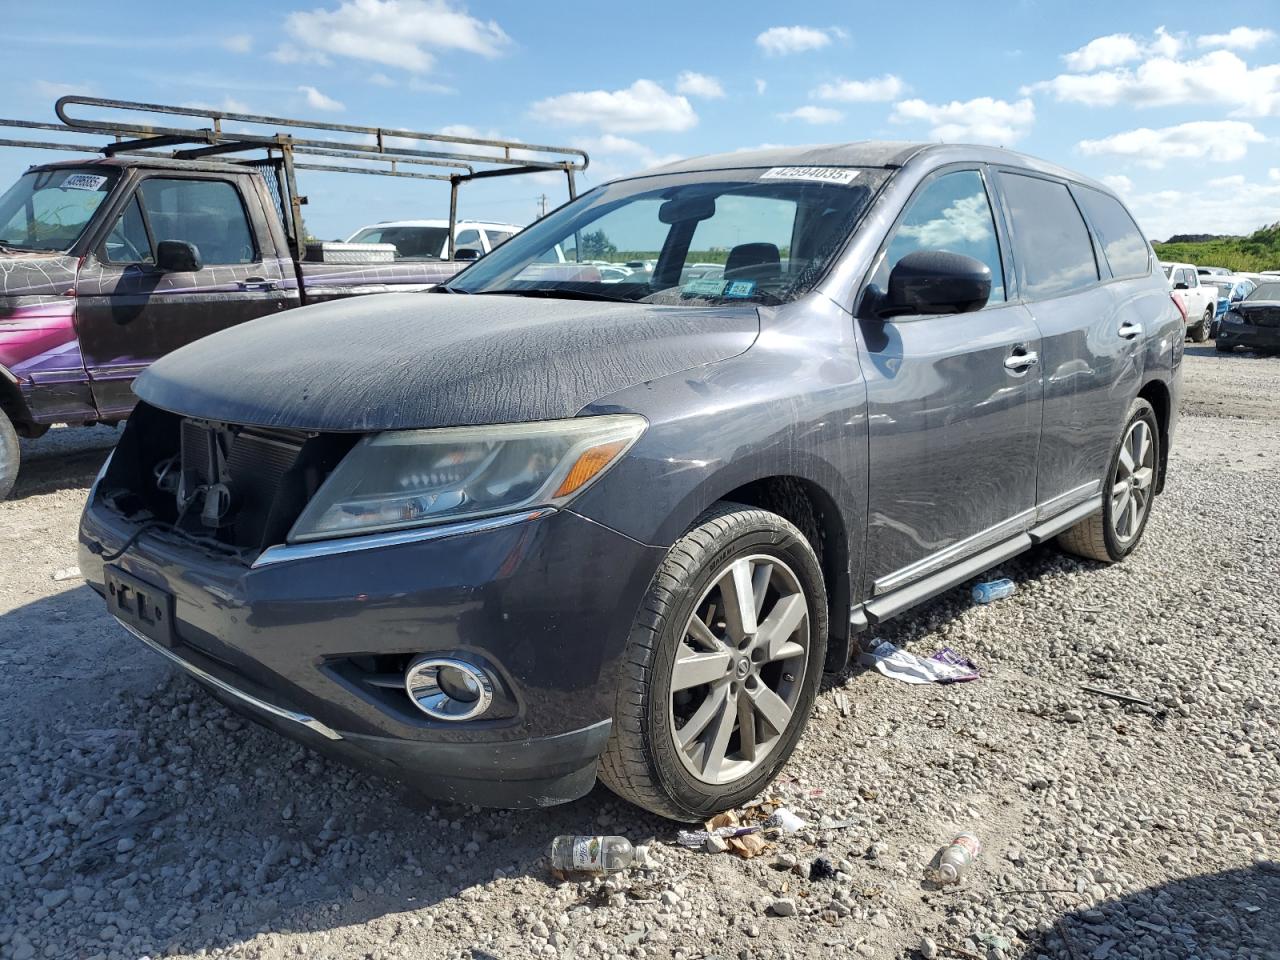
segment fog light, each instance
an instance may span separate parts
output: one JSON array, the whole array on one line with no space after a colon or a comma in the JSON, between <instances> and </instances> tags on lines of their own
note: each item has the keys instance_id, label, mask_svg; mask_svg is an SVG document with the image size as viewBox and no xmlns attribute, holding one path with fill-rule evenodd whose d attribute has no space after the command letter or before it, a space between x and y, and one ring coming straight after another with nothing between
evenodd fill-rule
<instances>
[{"instance_id":1,"label":"fog light","mask_svg":"<svg viewBox=\"0 0 1280 960\"><path fill-rule=\"evenodd\" d=\"M405 674L405 689L415 706L434 719L453 721L465 721L481 715L490 707L493 696L493 684L485 672L475 665L456 658L426 656L412 662Z\"/></svg>"}]
</instances>

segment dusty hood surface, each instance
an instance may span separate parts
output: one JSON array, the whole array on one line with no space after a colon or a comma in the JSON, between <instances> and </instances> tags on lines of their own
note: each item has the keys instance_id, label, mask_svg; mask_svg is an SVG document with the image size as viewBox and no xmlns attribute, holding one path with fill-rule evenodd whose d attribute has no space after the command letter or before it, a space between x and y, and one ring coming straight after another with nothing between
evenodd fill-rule
<instances>
[{"instance_id":1,"label":"dusty hood surface","mask_svg":"<svg viewBox=\"0 0 1280 960\"><path fill-rule=\"evenodd\" d=\"M148 403L179 414L236 423L322 431L363 431L526 421L570 417L589 404L634 384L728 358L746 350L757 336L760 321L754 307L685 308L496 296L429 294L380 294L292 310L218 333L158 360L135 384L135 392Z\"/></svg>"}]
</instances>

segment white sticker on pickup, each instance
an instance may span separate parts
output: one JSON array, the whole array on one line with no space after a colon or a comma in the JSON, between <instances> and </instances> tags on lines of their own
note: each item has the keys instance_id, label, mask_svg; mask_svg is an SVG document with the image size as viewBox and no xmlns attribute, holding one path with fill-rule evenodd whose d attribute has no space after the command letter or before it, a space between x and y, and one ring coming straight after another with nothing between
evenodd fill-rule
<instances>
[{"instance_id":1,"label":"white sticker on pickup","mask_svg":"<svg viewBox=\"0 0 1280 960\"><path fill-rule=\"evenodd\" d=\"M858 170L840 167L814 166L773 167L760 176L762 180L792 180L813 181L845 185L851 183L859 174Z\"/></svg>"},{"instance_id":2,"label":"white sticker on pickup","mask_svg":"<svg viewBox=\"0 0 1280 960\"><path fill-rule=\"evenodd\" d=\"M73 174L66 177L60 186L64 189L70 189L94 191L98 190L107 180L107 176L83 174Z\"/></svg>"}]
</instances>

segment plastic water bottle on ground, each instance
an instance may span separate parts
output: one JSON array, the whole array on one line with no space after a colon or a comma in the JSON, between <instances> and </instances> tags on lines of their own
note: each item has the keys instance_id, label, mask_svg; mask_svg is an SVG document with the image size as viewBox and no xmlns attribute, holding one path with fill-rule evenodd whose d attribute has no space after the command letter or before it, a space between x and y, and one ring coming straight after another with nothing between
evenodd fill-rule
<instances>
[{"instance_id":1,"label":"plastic water bottle on ground","mask_svg":"<svg viewBox=\"0 0 1280 960\"><path fill-rule=\"evenodd\" d=\"M940 856L937 872L939 881L946 884L958 882L981 852L981 843L978 837L969 833L962 833L954 838L948 846L944 848Z\"/></svg>"},{"instance_id":2,"label":"plastic water bottle on ground","mask_svg":"<svg viewBox=\"0 0 1280 960\"><path fill-rule=\"evenodd\" d=\"M628 839L618 836L582 836L562 835L556 837L551 843L548 854L552 870L564 875L593 876L616 873L634 865L637 853Z\"/></svg>"},{"instance_id":3,"label":"plastic water bottle on ground","mask_svg":"<svg viewBox=\"0 0 1280 960\"><path fill-rule=\"evenodd\" d=\"M975 585L972 590L972 597L975 603L986 604L1009 597L1016 591L1016 584L1011 579L1004 578Z\"/></svg>"}]
</instances>

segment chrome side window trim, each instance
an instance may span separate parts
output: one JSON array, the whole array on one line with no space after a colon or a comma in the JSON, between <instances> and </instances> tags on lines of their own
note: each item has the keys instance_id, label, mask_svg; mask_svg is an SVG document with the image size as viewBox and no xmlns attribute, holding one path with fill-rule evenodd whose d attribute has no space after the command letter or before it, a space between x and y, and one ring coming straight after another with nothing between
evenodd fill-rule
<instances>
[{"instance_id":1,"label":"chrome side window trim","mask_svg":"<svg viewBox=\"0 0 1280 960\"><path fill-rule=\"evenodd\" d=\"M504 527L546 516L556 512L554 508L541 508L536 510L449 524L366 535L273 546L264 551L252 564L252 570L275 564L444 538Z\"/></svg>"},{"instance_id":2,"label":"chrome side window trim","mask_svg":"<svg viewBox=\"0 0 1280 960\"><path fill-rule=\"evenodd\" d=\"M309 715L279 707L262 700L216 677L182 658L117 618L118 623L133 636L180 668L201 681L245 703L274 716L300 724L331 740L343 740L342 735Z\"/></svg>"}]
</instances>

